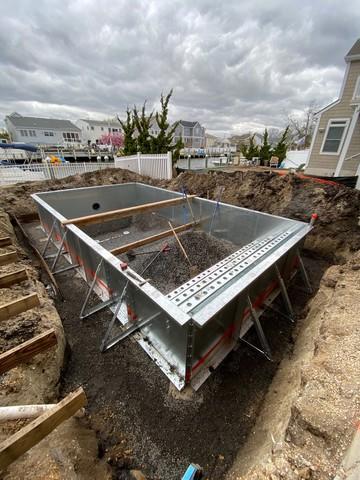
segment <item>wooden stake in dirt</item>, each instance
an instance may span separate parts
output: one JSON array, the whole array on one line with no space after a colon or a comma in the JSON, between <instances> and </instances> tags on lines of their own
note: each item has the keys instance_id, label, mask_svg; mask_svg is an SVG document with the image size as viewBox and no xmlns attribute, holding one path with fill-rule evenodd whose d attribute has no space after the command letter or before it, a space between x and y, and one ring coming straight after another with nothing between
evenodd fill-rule
<instances>
[{"instance_id":1,"label":"wooden stake in dirt","mask_svg":"<svg viewBox=\"0 0 360 480\"><path fill-rule=\"evenodd\" d=\"M14 461L44 438L63 422L75 414L81 408L85 406L87 402L85 393L83 389L79 389L70 394L49 411L45 412L36 419L14 434L0 445L0 470L5 469Z\"/></svg>"},{"instance_id":2,"label":"wooden stake in dirt","mask_svg":"<svg viewBox=\"0 0 360 480\"><path fill-rule=\"evenodd\" d=\"M11 238L9 237L1 237L0 240L0 247L4 247L8 246L12 244Z\"/></svg>"},{"instance_id":3,"label":"wooden stake in dirt","mask_svg":"<svg viewBox=\"0 0 360 480\"><path fill-rule=\"evenodd\" d=\"M9 370L30 359L34 356L48 349L57 344L57 339L54 328L49 330L31 339L1 354L0 355L0 375Z\"/></svg>"},{"instance_id":4,"label":"wooden stake in dirt","mask_svg":"<svg viewBox=\"0 0 360 480\"><path fill-rule=\"evenodd\" d=\"M0 266L3 266L12 263L16 262L18 259L16 251L12 251L14 252L5 253L0 255Z\"/></svg>"},{"instance_id":5,"label":"wooden stake in dirt","mask_svg":"<svg viewBox=\"0 0 360 480\"><path fill-rule=\"evenodd\" d=\"M18 299L0 306L0 321L5 320L13 316L40 305L39 297L38 297L37 293L33 293L22 297Z\"/></svg>"},{"instance_id":6,"label":"wooden stake in dirt","mask_svg":"<svg viewBox=\"0 0 360 480\"><path fill-rule=\"evenodd\" d=\"M171 229L173 234L179 245L181 250L188 262L190 266L190 274L192 277L197 275L198 271L198 268L192 264L177 234L170 221L168 221L168 223Z\"/></svg>"},{"instance_id":7,"label":"wooden stake in dirt","mask_svg":"<svg viewBox=\"0 0 360 480\"><path fill-rule=\"evenodd\" d=\"M0 288L7 288L14 284L15 284L19 283L28 279L27 273L25 269L22 269L17 271L6 274L0 275Z\"/></svg>"},{"instance_id":8,"label":"wooden stake in dirt","mask_svg":"<svg viewBox=\"0 0 360 480\"><path fill-rule=\"evenodd\" d=\"M174 231L170 230L165 231L151 236L119 247L117 247L109 251L114 255L118 255L125 252L157 241L172 235ZM181 232L189 229L196 225L196 224L192 222L173 228L177 232Z\"/></svg>"}]
</instances>

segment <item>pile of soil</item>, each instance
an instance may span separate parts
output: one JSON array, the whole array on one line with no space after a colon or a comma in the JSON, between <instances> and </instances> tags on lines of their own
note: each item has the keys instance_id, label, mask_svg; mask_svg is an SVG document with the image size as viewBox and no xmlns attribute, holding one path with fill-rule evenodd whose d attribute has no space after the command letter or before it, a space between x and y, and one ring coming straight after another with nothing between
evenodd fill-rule
<instances>
[{"instance_id":1,"label":"pile of soil","mask_svg":"<svg viewBox=\"0 0 360 480\"><path fill-rule=\"evenodd\" d=\"M215 172L208 174L183 173L171 181L163 184L174 191L184 188L191 194L215 199L219 193L220 187L225 187L220 201L243 207L307 222L313 213L317 214L318 218L313 231L307 238L306 243L307 248L321 255L337 260L341 260L347 257L348 252L353 252L360 249L360 228L358 224L360 209L360 192L341 185L320 184L310 180L304 180L293 174L288 174L283 176L270 172L238 171L233 173Z\"/></svg>"},{"instance_id":2,"label":"pile of soil","mask_svg":"<svg viewBox=\"0 0 360 480\"><path fill-rule=\"evenodd\" d=\"M161 253L154 261L144 274L144 277L150 278L152 285L159 289L162 293L167 294L190 279L195 273L198 274L215 264L238 249L238 247L232 243L217 239L203 232L192 231L181 234L179 238L189 258L191 265L186 259L177 241L173 238L166 241L170 249L168 253ZM151 255L140 255L129 265L140 274L156 255ZM160 244L154 248L161 248Z\"/></svg>"}]
</instances>

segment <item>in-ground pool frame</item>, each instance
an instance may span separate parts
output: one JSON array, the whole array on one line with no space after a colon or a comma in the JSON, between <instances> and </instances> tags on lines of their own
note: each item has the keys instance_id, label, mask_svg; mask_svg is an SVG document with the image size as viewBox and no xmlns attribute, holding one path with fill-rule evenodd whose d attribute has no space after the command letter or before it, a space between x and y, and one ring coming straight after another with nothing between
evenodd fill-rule
<instances>
[{"instance_id":1,"label":"in-ground pool frame","mask_svg":"<svg viewBox=\"0 0 360 480\"><path fill-rule=\"evenodd\" d=\"M307 286L311 289L299 251L312 225L197 197L191 199L191 209L184 194L142 184L129 183L118 185L93 187L41 193L32 196L37 205L41 224L48 237L43 253L51 242L58 250L51 267L58 273L75 268L90 286L80 317L85 318L105 307L109 307L114 313L101 348L106 349L131 334L179 390L190 384L196 389L204 382L211 372L233 349L240 339L246 343L245 334L254 325L262 348L252 345L271 359L271 352L259 319L265 308L271 308L276 297L281 294L287 313L278 312L291 320L294 316L286 286L299 270ZM195 217L197 228L224 240L235 241L241 237L240 249L167 295L163 294L128 266L124 269L124 262L103 247L75 224L65 222L77 215L88 215L93 213L91 206L100 206L99 213L151 203L184 198L182 204L161 207L158 213L175 225L188 224ZM110 338L110 330L117 318L126 327L125 331L113 339ZM88 311L87 302L92 291L101 298L101 303ZM61 255L71 264L65 268L55 269Z\"/></svg>"}]
</instances>

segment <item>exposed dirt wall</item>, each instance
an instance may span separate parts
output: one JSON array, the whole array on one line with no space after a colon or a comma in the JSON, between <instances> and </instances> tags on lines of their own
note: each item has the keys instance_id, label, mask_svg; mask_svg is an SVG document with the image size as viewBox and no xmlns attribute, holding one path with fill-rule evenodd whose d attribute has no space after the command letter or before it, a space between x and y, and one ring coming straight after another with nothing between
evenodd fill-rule
<instances>
[{"instance_id":1,"label":"exposed dirt wall","mask_svg":"<svg viewBox=\"0 0 360 480\"><path fill-rule=\"evenodd\" d=\"M360 391L359 387L360 355L359 346L360 330L359 318L360 304L360 253L358 252L345 266L331 266L323 277L319 291L311 302L306 319L299 326L299 333L292 356L282 362L265 400L253 434L244 448L240 452L228 478L253 480L278 479L329 479L339 472L339 466L346 450L350 443L360 420Z\"/></svg>"}]
</instances>

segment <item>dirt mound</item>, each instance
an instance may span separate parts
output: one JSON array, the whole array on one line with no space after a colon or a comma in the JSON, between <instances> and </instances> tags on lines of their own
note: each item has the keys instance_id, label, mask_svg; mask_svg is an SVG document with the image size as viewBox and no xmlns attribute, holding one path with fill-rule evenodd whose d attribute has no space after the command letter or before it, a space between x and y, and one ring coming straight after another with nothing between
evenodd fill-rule
<instances>
[{"instance_id":1,"label":"dirt mound","mask_svg":"<svg viewBox=\"0 0 360 480\"><path fill-rule=\"evenodd\" d=\"M360 192L340 185L320 184L310 180L304 180L292 174L281 176L275 173L250 171L245 173L240 171L231 173L217 172L206 174L183 173L168 183L164 184L168 189L179 190L185 188L188 192L213 199L217 198L221 186L225 188L221 198L223 202L273 214L308 222L312 213L317 213L319 217L314 230L307 238L306 247L322 255L342 259L348 252L360 249L360 228L357 223L360 211Z\"/></svg>"},{"instance_id":2,"label":"dirt mound","mask_svg":"<svg viewBox=\"0 0 360 480\"><path fill-rule=\"evenodd\" d=\"M161 254L151 265L143 276L151 279L151 283L162 292L166 294L189 280L192 276L192 270L184 255L175 239L171 239L166 242L169 246L171 254ZM238 249L236 245L215 238L203 232L188 232L178 236L187 253L191 263L198 273L202 272L232 253ZM131 267L135 269L140 274L155 256L153 255L148 257L140 256L139 263L132 262Z\"/></svg>"}]
</instances>

